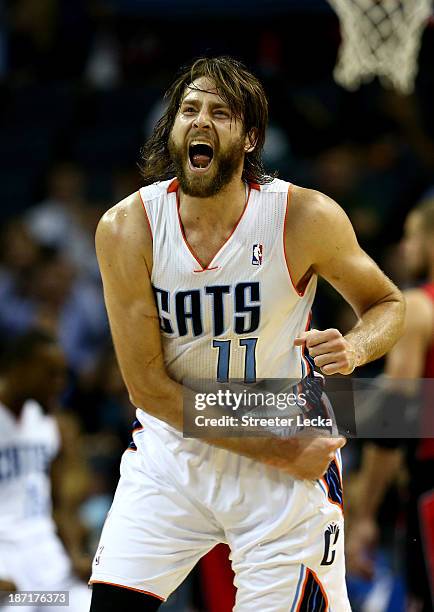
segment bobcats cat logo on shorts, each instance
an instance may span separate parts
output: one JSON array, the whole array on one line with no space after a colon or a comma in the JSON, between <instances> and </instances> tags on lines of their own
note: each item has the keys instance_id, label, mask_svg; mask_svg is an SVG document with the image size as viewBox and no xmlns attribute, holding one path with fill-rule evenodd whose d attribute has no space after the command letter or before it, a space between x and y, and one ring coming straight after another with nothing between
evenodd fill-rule
<instances>
[{"instance_id":1,"label":"bobcats cat logo on shorts","mask_svg":"<svg viewBox=\"0 0 434 612\"><path fill-rule=\"evenodd\" d=\"M339 537L340 529L338 525L332 522L327 528L324 534L324 554L320 565L326 566L330 565L334 562L336 554L335 546Z\"/></svg>"}]
</instances>

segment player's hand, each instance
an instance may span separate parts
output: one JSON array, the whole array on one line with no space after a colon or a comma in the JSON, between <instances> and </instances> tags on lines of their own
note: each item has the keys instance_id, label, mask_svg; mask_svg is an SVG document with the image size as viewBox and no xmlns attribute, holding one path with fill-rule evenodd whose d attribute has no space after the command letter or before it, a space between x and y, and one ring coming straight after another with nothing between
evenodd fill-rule
<instances>
[{"instance_id":1,"label":"player's hand","mask_svg":"<svg viewBox=\"0 0 434 612\"><path fill-rule=\"evenodd\" d=\"M314 480L321 478L326 472L338 449L343 447L346 443L345 437L318 437L297 438L299 445L299 449L295 457L285 471L286 471L296 478Z\"/></svg>"},{"instance_id":2,"label":"player's hand","mask_svg":"<svg viewBox=\"0 0 434 612\"><path fill-rule=\"evenodd\" d=\"M374 572L374 562L373 553L378 541L379 531L376 523L373 519L367 518L354 520L348 531L346 538L346 562L348 572L366 579L372 579Z\"/></svg>"},{"instance_id":3,"label":"player's hand","mask_svg":"<svg viewBox=\"0 0 434 612\"><path fill-rule=\"evenodd\" d=\"M315 365L320 369L323 374L330 375L339 373L344 375L351 374L354 370L357 364L357 356L355 348L337 329L328 329L321 331L313 329L302 333L294 340L294 346L301 346L305 345L314 361Z\"/></svg>"}]
</instances>

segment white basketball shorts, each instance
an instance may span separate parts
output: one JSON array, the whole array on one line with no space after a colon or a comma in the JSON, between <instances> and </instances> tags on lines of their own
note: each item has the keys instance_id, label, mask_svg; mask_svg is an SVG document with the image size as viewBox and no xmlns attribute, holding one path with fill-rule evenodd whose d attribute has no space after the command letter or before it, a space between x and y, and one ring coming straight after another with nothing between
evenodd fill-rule
<instances>
[{"instance_id":1,"label":"white basketball shorts","mask_svg":"<svg viewBox=\"0 0 434 612\"><path fill-rule=\"evenodd\" d=\"M178 587L200 558L219 542L229 544L237 591L235 612L250 612L256 609L262 612L345 612L350 610L345 583L341 472L340 455L332 463L326 476L318 482L296 480L278 470L196 440L183 439L171 429L138 410L143 426L139 423L133 435L134 445L121 456L121 475L112 506L108 514L94 560L90 583L99 582L122 586L151 594L164 600Z\"/></svg>"}]
</instances>

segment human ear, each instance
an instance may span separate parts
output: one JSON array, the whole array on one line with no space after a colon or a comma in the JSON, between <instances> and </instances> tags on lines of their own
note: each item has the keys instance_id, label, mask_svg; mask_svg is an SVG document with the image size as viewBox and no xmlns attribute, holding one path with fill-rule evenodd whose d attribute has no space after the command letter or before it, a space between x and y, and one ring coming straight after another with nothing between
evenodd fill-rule
<instances>
[{"instance_id":1,"label":"human ear","mask_svg":"<svg viewBox=\"0 0 434 612\"><path fill-rule=\"evenodd\" d=\"M257 140L257 132L256 128L253 128L246 134L245 139L244 149L246 153L250 153L251 152L255 149Z\"/></svg>"}]
</instances>

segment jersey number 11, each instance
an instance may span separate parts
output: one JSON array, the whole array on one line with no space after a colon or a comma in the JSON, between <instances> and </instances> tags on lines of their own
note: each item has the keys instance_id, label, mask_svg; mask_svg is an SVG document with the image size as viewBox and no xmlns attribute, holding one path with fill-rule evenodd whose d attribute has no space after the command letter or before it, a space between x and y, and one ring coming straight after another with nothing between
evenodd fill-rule
<instances>
[{"instance_id":1,"label":"jersey number 11","mask_svg":"<svg viewBox=\"0 0 434 612\"><path fill-rule=\"evenodd\" d=\"M231 353L231 346L232 340L213 340L213 348L218 348L217 377L217 382L229 382L229 373ZM244 383L252 383L256 382L256 346L258 338L247 338L238 340L241 347L245 347L244 368Z\"/></svg>"}]
</instances>

